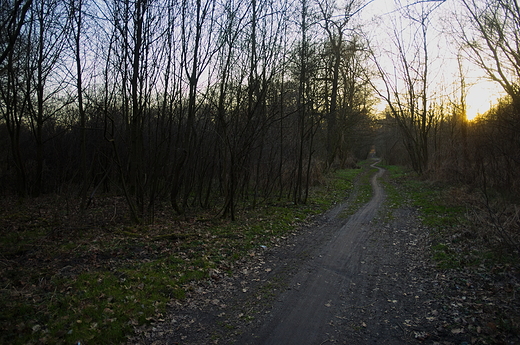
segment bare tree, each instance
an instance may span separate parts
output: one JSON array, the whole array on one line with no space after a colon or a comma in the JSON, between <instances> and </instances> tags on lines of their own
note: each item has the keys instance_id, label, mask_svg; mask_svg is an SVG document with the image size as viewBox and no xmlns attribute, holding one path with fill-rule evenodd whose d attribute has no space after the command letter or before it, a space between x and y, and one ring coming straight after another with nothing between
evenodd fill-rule
<instances>
[{"instance_id":1,"label":"bare tree","mask_svg":"<svg viewBox=\"0 0 520 345\"><path fill-rule=\"evenodd\" d=\"M43 192L45 152L44 150L47 139L44 132L44 125L63 109L64 103L56 100L60 95L67 85L59 72L58 64L62 58L65 47L68 25L66 10L61 2L39 0L34 2L31 11L31 18L27 48L31 58L27 72L31 73L27 80L29 84L27 91L36 95L28 97L31 127L36 145L36 167L33 194L38 195Z\"/></svg>"},{"instance_id":2,"label":"bare tree","mask_svg":"<svg viewBox=\"0 0 520 345\"><path fill-rule=\"evenodd\" d=\"M339 137L339 133L337 124L338 120L338 113L340 80L341 68L344 61L345 53L349 44L347 41L353 30L351 23L352 17L361 11L363 7L363 2L356 0L349 0L339 9L334 0L317 1L320 9L321 17L320 25L326 33L327 37L327 42L330 52L331 63L329 80L331 85L329 106L327 118L327 145L328 157L327 162L329 166L333 163L338 152Z\"/></svg>"},{"instance_id":3,"label":"bare tree","mask_svg":"<svg viewBox=\"0 0 520 345\"><path fill-rule=\"evenodd\" d=\"M87 161L87 148L86 127L87 117L84 104L83 66L82 47L82 33L84 29L84 0L71 0L69 6L69 18L71 22L71 42L75 63L76 71L77 104L79 116L80 136L80 165L81 185L79 194L81 198L82 209L86 206L87 197L86 199L88 185L87 178L88 174Z\"/></svg>"},{"instance_id":4,"label":"bare tree","mask_svg":"<svg viewBox=\"0 0 520 345\"><path fill-rule=\"evenodd\" d=\"M220 163L220 178L224 194L224 204L221 212L224 217L229 215L232 220L235 216L235 198L237 182L236 152L234 143L232 114L239 114L238 104L240 104L236 94L241 74L236 72L235 68L241 54L238 49L242 31L246 24L247 14L244 10L242 2L235 3L229 0L224 6L222 20L219 24L219 39L221 48L217 55L218 78L216 108L216 131L218 135L218 155Z\"/></svg>"},{"instance_id":5,"label":"bare tree","mask_svg":"<svg viewBox=\"0 0 520 345\"><path fill-rule=\"evenodd\" d=\"M10 53L14 48L26 19L26 15L30 8L33 0L17 0L15 1L2 1L0 7L0 31L2 34L2 39L0 39L0 66L5 61Z\"/></svg>"},{"instance_id":6,"label":"bare tree","mask_svg":"<svg viewBox=\"0 0 520 345\"><path fill-rule=\"evenodd\" d=\"M129 1L125 0L115 0L105 2L107 20L111 25L111 31L107 32L108 47L107 52L107 66L105 72L105 118L105 130L113 147L115 157L121 176L122 185L132 217L136 221L141 221L144 214L146 201L152 211L155 198L151 193L157 174L154 173L155 165L151 148L153 135L149 133L156 120L155 116L159 111L159 102L154 103L157 99L159 79L163 76L161 57L165 55L172 56L166 45L171 43L171 35L165 28L167 24L162 25L161 18L172 19L161 15L163 6L152 0ZM163 39L169 38L169 42L165 45ZM161 85L169 85L163 79ZM163 98L163 110L166 105ZM165 60L171 62L171 57Z\"/></svg>"},{"instance_id":7,"label":"bare tree","mask_svg":"<svg viewBox=\"0 0 520 345\"><path fill-rule=\"evenodd\" d=\"M393 56L394 66L394 71L389 71L375 58L375 62L383 83L384 91L374 85L374 89L388 103L388 109L400 128L403 135L403 143L407 151L414 170L419 173L423 173L427 169L429 157L429 141L430 131L434 123L436 108L429 103L431 97L429 87L430 73L429 69L430 63L428 44L428 31L430 15L442 2L434 1L418 2L415 6L403 7L403 14L410 26L406 28L400 27L395 21L392 41L397 53ZM412 32L411 43L404 38L405 34Z\"/></svg>"},{"instance_id":8,"label":"bare tree","mask_svg":"<svg viewBox=\"0 0 520 345\"><path fill-rule=\"evenodd\" d=\"M468 13L470 26L461 25L461 38L470 59L483 69L491 79L499 83L506 93L513 98L515 104L520 104L520 53L519 49L520 43L520 8L518 1L512 0L481 1L469 0L461 0Z\"/></svg>"},{"instance_id":9,"label":"bare tree","mask_svg":"<svg viewBox=\"0 0 520 345\"><path fill-rule=\"evenodd\" d=\"M308 34L312 22L309 18L309 10L310 6L307 0L301 0L301 18L299 23L300 43L298 50L298 89L297 100L298 122L298 151L296 177L294 187L293 200L296 204L304 201L303 186L304 158L305 150L307 119L309 111L309 105L311 104L308 93L310 80L312 71L310 60L311 52Z\"/></svg>"},{"instance_id":10,"label":"bare tree","mask_svg":"<svg viewBox=\"0 0 520 345\"><path fill-rule=\"evenodd\" d=\"M26 79L29 77L26 70L29 58L23 44L19 42L13 49L10 50L6 61L5 68L1 70L0 81L0 99L2 106L0 106L0 118L4 121L9 136L10 150L13 160L16 176L14 183L15 189L19 196L25 197L28 191L27 171L24 153L20 145L23 134L26 128L25 124L27 121L28 93L26 89L28 83Z\"/></svg>"},{"instance_id":11,"label":"bare tree","mask_svg":"<svg viewBox=\"0 0 520 345\"><path fill-rule=\"evenodd\" d=\"M197 136L196 119L198 102L199 80L208 67L213 56L217 51L213 43L215 7L216 2L208 0L182 1L180 17L181 23L181 63L188 86L187 103L187 109L181 109L181 113L186 115L181 146L178 151L180 155L174 164L179 165L174 170L173 180L177 182L171 186L170 198L173 208L180 212L184 211L179 205L177 199L183 187L184 188L183 207L187 206L188 198L195 185L195 172L198 168L200 143L201 138Z\"/></svg>"}]
</instances>

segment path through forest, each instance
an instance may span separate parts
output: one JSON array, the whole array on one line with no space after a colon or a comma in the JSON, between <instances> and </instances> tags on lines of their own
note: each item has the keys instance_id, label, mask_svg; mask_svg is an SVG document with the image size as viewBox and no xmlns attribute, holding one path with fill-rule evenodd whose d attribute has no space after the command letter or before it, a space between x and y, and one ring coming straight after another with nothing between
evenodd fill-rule
<instances>
[{"instance_id":1,"label":"path through forest","mask_svg":"<svg viewBox=\"0 0 520 345\"><path fill-rule=\"evenodd\" d=\"M459 304L451 302L459 299L464 290L451 290L457 283L435 270L430 258L428 229L422 226L416 210L404 199L398 208L388 204L380 181L384 175L384 169L377 167L377 160L371 165L379 170L371 179L373 198L353 215L345 217L343 212L351 206L360 191L358 183L347 200L292 234L281 238L267 248L262 247L251 253L250 257L238 263L232 276L222 275L211 281L197 285L186 301L173 303L169 316L132 340L133 344L242 344L247 345L274 344L286 345L357 344L452 344L471 343L472 339L467 332L468 322L460 315ZM362 174L373 173L367 166Z\"/></svg>"},{"instance_id":2,"label":"path through forest","mask_svg":"<svg viewBox=\"0 0 520 345\"><path fill-rule=\"evenodd\" d=\"M371 223L382 204L384 197L383 191L377 179L381 176L384 170L378 167L379 172L373 176L371 181L374 192L373 199L350 217L338 230L319 250L315 259L306 263L292 279L291 288L283 294L271 313L272 317L261 328L258 333L245 336L244 343L261 344L319 344L329 339L338 338L342 334L335 334L335 323L342 318L341 309L346 307L344 299L349 293L350 288L362 284L364 257L367 239L370 232Z\"/></svg>"}]
</instances>

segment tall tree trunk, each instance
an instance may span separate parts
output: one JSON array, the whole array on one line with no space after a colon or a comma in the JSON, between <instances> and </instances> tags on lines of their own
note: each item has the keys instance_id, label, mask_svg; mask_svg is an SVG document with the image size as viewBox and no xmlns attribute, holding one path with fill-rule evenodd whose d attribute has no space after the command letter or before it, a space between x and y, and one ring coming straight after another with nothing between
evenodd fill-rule
<instances>
[{"instance_id":1,"label":"tall tree trunk","mask_svg":"<svg viewBox=\"0 0 520 345\"><path fill-rule=\"evenodd\" d=\"M143 158L143 125L144 119L142 99L142 94L143 90L141 86L140 80L143 76L141 74L141 64L142 54L144 17L147 5L145 0L137 0L135 4L134 27L134 41L132 61L131 94L132 110L130 125L130 168L129 172L130 190L134 196L140 213L143 213L144 200L143 179Z\"/></svg>"},{"instance_id":2,"label":"tall tree trunk","mask_svg":"<svg viewBox=\"0 0 520 345\"><path fill-rule=\"evenodd\" d=\"M16 192L20 198L24 198L27 193L27 175L24 161L20 146L20 139L23 120L23 115L25 111L27 102L27 92L22 96L23 90L19 90L21 86L18 80L21 76L16 73L15 63L12 49L7 57L7 83L6 87L1 89L0 94L3 102L5 106L2 112L3 116L10 139L10 147L16 173Z\"/></svg>"},{"instance_id":3,"label":"tall tree trunk","mask_svg":"<svg viewBox=\"0 0 520 345\"><path fill-rule=\"evenodd\" d=\"M81 33L83 29L83 0L72 0L70 4L70 18L75 24L72 29L76 70L76 81L77 95L78 109L80 121L80 174L81 178L79 195L81 199L81 208L85 208L87 201L88 178L86 138L86 115L83 98L83 77L81 51Z\"/></svg>"},{"instance_id":4,"label":"tall tree trunk","mask_svg":"<svg viewBox=\"0 0 520 345\"><path fill-rule=\"evenodd\" d=\"M305 129L307 113L307 101L306 97L307 81L308 50L307 33L307 15L308 7L307 0L301 0L301 5L302 7L300 27L301 32L301 49L299 59L300 67L297 105L298 111L298 150L296 174L296 179L293 194L293 201L297 204L302 201L303 171L303 165L305 134Z\"/></svg>"}]
</instances>

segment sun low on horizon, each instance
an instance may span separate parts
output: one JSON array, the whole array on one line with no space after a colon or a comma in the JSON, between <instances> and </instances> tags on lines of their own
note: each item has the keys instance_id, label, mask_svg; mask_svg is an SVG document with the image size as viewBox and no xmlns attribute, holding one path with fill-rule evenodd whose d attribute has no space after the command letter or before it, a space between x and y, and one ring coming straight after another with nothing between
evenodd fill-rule
<instances>
[{"instance_id":1,"label":"sun low on horizon","mask_svg":"<svg viewBox=\"0 0 520 345\"><path fill-rule=\"evenodd\" d=\"M505 95L498 85L490 81L480 80L468 88L468 92L466 98L466 117L468 121L473 121L480 115L485 113L499 102L497 101Z\"/></svg>"},{"instance_id":2,"label":"sun low on horizon","mask_svg":"<svg viewBox=\"0 0 520 345\"><path fill-rule=\"evenodd\" d=\"M466 119L469 121L473 121L480 116L484 114L493 107L498 104L499 100L505 96L504 91L496 83L483 79L479 79L467 88L466 101ZM382 99L375 105L376 112L381 116L387 109L388 104Z\"/></svg>"}]
</instances>

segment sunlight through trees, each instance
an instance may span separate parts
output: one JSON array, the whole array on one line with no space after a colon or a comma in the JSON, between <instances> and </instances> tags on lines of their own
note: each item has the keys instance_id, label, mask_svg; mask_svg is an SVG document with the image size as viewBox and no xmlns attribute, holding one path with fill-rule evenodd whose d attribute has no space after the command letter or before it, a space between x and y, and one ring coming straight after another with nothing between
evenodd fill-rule
<instances>
[{"instance_id":1,"label":"sunlight through trees","mask_svg":"<svg viewBox=\"0 0 520 345\"><path fill-rule=\"evenodd\" d=\"M520 20L515 0L486 1L458 0L449 7L447 2L430 0L385 2L356 0L241 1L74 0L66 1L2 1L0 27L6 34L0 40L0 130L2 137L0 168L1 195L37 196L46 193L67 193L79 198L83 207L88 207L92 199L103 192L124 196L134 222L153 221L156 203L167 202L176 214L199 208L213 209L222 216L235 220L238 205L253 207L272 198L305 204L311 186L320 182L321 175L332 169L353 166L373 149L390 163L409 164L419 174L436 174L448 179L480 180L493 181L492 172L482 168L491 161L509 171L496 183L517 185L512 171L518 168L520 94L518 52ZM509 95L480 121L490 118L500 131L477 137L482 128L465 121L470 111L486 112L475 105L476 81L484 75ZM496 158L475 157L477 147L494 143L495 135L511 137L506 151L480 150ZM493 102L498 95L480 95L480 101ZM381 113L376 106L381 98L385 105Z\"/></svg>"}]
</instances>

